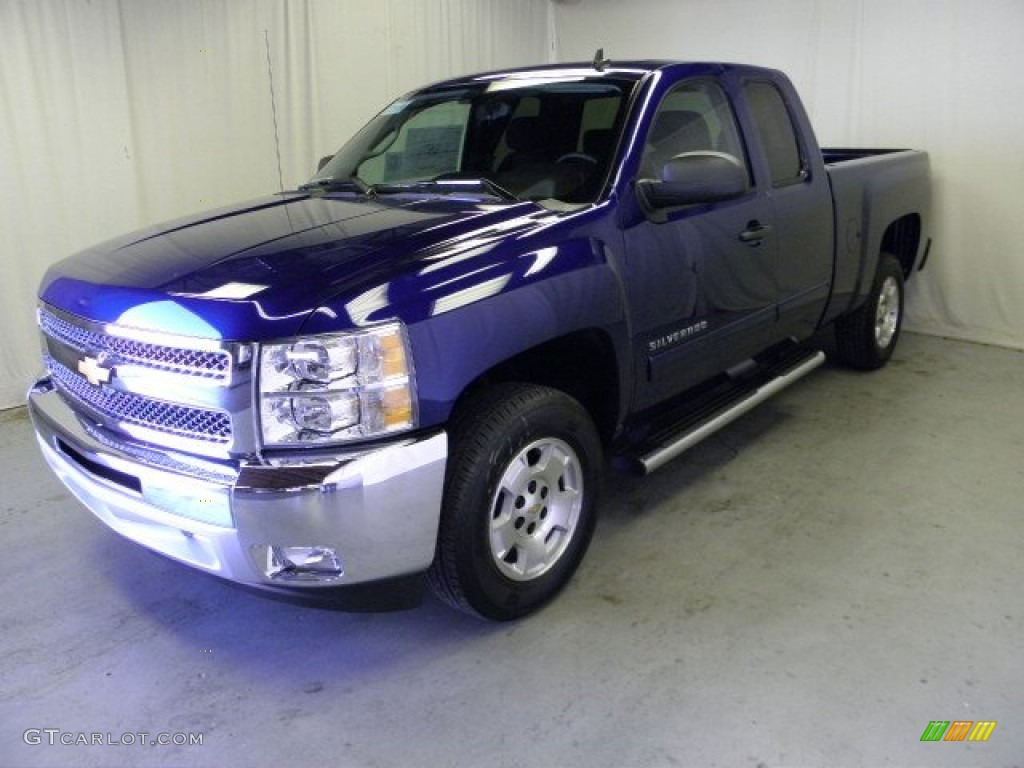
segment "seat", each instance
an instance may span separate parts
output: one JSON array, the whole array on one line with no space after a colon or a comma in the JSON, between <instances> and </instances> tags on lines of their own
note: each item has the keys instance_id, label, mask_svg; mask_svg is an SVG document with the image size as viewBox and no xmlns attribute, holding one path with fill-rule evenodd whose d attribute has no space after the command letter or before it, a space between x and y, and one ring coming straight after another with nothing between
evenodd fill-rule
<instances>
[{"instance_id":1,"label":"seat","mask_svg":"<svg viewBox=\"0 0 1024 768\"><path fill-rule=\"evenodd\" d=\"M527 164L541 161L550 160L550 150L544 145L545 135L538 117L516 117L510 121L505 134L505 141L509 151L507 155L503 158L497 170L501 172L513 171Z\"/></svg>"}]
</instances>

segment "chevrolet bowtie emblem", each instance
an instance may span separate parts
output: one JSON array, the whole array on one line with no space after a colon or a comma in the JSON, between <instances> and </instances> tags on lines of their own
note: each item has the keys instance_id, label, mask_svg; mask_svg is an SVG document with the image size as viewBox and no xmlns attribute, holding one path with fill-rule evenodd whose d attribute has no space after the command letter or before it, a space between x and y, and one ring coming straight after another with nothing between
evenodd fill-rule
<instances>
[{"instance_id":1,"label":"chevrolet bowtie emblem","mask_svg":"<svg viewBox=\"0 0 1024 768\"><path fill-rule=\"evenodd\" d=\"M77 367L78 372L82 374L90 384L97 387L110 382L113 374L113 369L104 366L105 360L101 357L85 357L78 362Z\"/></svg>"}]
</instances>

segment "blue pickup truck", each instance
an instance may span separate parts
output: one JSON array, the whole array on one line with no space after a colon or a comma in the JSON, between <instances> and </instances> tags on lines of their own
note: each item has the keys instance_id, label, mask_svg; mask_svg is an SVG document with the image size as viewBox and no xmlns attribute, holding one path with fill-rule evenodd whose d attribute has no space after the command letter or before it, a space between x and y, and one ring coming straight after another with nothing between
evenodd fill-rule
<instances>
[{"instance_id":1,"label":"blue pickup truck","mask_svg":"<svg viewBox=\"0 0 1024 768\"><path fill-rule=\"evenodd\" d=\"M924 265L930 244L928 156L912 150L819 149L800 101L787 77L773 70L735 64L607 61L466 76L417 90L392 102L299 188L126 235L69 257L49 270L40 287L38 310L47 373L29 389L30 410L44 458L69 489L113 530L157 552L237 583L292 597L391 605L416 598L427 584L453 607L499 621L525 616L553 597L576 571L594 530L598 491L606 466L650 473L823 362L823 332L834 333L834 354L855 369L885 365L900 335L905 281Z\"/></svg>"}]
</instances>

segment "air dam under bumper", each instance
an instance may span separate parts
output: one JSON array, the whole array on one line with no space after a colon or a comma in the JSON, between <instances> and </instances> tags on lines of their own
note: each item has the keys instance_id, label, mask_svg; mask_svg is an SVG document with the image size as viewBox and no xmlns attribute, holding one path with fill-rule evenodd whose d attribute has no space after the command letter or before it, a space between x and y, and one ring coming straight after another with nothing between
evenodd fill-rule
<instances>
[{"instance_id":1,"label":"air dam under bumper","mask_svg":"<svg viewBox=\"0 0 1024 768\"><path fill-rule=\"evenodd\" d=\"M152 446L118 443L77 415L44 377L29 390L28 405L44 457L61 480L97 517L123 536L167 556L231 581L275 592L312 594L350 585L366 585L424 572L434 556L447 454L447 436L443 432L419 439L408 439L363 452L267 464L210 462L163 452Z\"/></svg>"}]
</instances>

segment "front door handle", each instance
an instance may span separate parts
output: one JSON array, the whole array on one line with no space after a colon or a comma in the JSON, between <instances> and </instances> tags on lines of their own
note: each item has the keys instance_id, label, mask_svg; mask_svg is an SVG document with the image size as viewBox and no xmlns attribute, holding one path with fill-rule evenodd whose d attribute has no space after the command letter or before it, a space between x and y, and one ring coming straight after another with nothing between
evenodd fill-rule
<instances>
[{"instance_id":1,"label":"front door handle","mask_svg":"<svg viewBox=\"0 0 1024 768\"><path fill-rule=\"evenodd\" d=\"M738 235L740 241L755 246L760 245L767 235L772 231L772 227L755 220L748 223L746 229Z\"/></svg>"}]
</instances>

